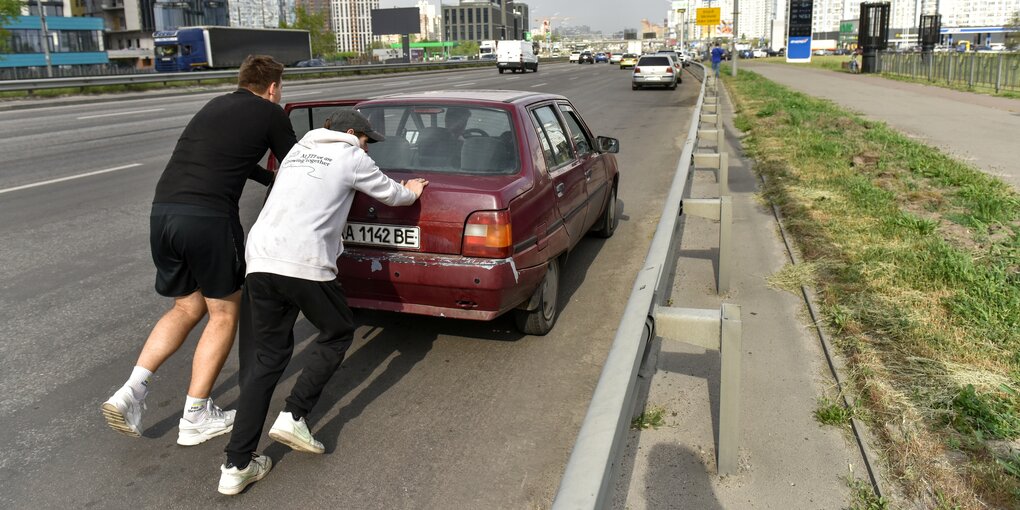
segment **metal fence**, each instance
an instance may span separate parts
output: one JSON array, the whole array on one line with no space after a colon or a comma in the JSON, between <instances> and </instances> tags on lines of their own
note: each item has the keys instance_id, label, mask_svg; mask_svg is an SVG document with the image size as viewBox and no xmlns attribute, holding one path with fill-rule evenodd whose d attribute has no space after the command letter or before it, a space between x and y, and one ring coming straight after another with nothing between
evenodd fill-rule
<instances>
[{"instance_id":1,"label":"metal fence","mask_svg":"<svg viewBox=\"0 0 1020 510\"><path fill-rule=\"evenodd\" d=\"M960 88L988 90L998 93L1004 91L1020 92L1020 53L959 53L955 52L926 54L920 53L908 53L880 52L877 67L882 74L902 76Z\"/></svg>"}]
</instances>

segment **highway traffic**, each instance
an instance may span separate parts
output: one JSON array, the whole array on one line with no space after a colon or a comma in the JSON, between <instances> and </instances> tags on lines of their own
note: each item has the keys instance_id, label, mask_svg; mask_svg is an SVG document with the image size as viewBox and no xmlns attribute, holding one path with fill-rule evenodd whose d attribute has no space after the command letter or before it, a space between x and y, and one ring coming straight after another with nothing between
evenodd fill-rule
<instances>
[{"instance_id":1,"label":"highway traffic","mask_svg":"<svg viewBox=\"0 0 1020 510\"><path fill-rule=\"evenodd\" d=\"M389 93L450 89L509 89L558 93L571 98L594 133L620 139L619 226L613 239L583 239L565 268L560 288L561 315L555 329L545 337L523 336L507 315L489 323L360 311L354 346L309 420L312 431L326 445L326 456L306 456L263 438L260 448L277 464L271 475L239 497L228 500L215 492L225 438L186 449L175 444L175 431L190 370L193 339L155 375L140 439L125 438L107 429L98 406L123 380L151 326L170 303L153 292L154 273L148 247L148 215L155 185L183 127L204 103L230 88L170 95L159 93L65 101L24 109L0 109L0 239L0 328L3 332L0 411L0 507L193 508L197 505L263 507L458 508L536 508L550 505L637 271L645 255L675 169L699 86L691 75L675 90L631 90L631 73L612 65L543 64L539 73L500 75L495 68L312 82L284 81L282 102L373 97ZM302 363L302 347L315 336L315 328L302 319L297 323L295 356L276 393L273 409L278 409ZM237 399L237 357L232 353L211 395L227 410ZM259 212L265 188L251 181L241 201L242 222L247 230Z\"/></svg>"}]
</instances>

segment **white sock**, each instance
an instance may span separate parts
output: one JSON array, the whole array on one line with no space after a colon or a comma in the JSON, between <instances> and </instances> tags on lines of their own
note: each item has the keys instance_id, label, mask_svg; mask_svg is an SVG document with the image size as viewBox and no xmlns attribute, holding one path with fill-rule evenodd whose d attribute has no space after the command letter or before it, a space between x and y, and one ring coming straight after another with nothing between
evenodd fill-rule
<instances>
[{"instance_id":1,"label":"white sock","mask_svg":"<svg viewBox=\"0 0 1020 510\"><path fill-rule=\"evenodd\" d=\"M205 415L208 400L208 397L204 398L196 398L188 395L186 399L186 404L184 409L183 418L193 423L197 423L203 419Z\"/></svg>"},{"instance_id":2,"label":"white sock","mask_svg":"<svg viewBox=\"0 0 1020 510\"><path fill-rule=\"evenodd\" d=\"M149 382L153 372L140 366L135 366L128 380L125 385L131 389L135 399L140 401L145 399L147 395Z\"/></svg>"}]
</instances>

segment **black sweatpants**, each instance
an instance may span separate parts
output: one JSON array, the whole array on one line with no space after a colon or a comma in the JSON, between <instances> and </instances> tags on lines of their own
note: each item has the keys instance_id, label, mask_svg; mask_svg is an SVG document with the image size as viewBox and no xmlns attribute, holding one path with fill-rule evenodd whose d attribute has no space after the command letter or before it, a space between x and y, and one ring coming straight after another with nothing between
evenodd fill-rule
<instances>
[{"instance_id":1,"label":"black sweatpants","mask_svg":"<svg viewBox=\"0 0 1020 510\"><path fill-rule=\"evenodd\" d=\"M245 467L257 448L274 390L291 358L294 346L293 329L299 310L320 332L313 344L306 363L286 401L284 411L293 413L297 419L306 416L318 400L325 385L339 367L353 340L353 316L338 281L313 281L266 273L252 273L246 277L243 290L239 330L239 373L240 395L233 429L226 451L228 461L235 466Z\"/></svg>"}]
</instances>

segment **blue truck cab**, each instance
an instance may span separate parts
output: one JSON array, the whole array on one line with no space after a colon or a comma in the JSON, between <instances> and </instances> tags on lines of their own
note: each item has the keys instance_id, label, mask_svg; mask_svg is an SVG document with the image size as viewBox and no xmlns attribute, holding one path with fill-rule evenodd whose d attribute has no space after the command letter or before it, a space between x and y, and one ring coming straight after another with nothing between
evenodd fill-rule
<instances>
[{"instance_id":1,"label":"blue truck cab","mask_svg":"<svg viewBox=\"0 0 1020 510\"><path fill-rule=\"evenodd\" d=\"M188 28L176 30L160 31L154 33L155 57L155 67L158 72L174 72L198 70L209 68L208 44L205 31L199 28Z\"/></svg>"}]
</instances>

